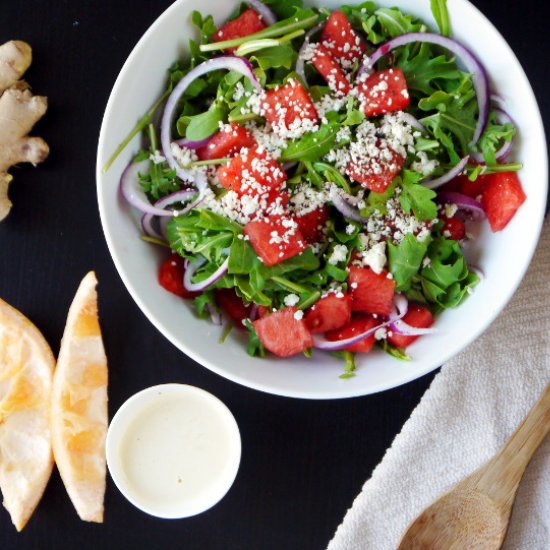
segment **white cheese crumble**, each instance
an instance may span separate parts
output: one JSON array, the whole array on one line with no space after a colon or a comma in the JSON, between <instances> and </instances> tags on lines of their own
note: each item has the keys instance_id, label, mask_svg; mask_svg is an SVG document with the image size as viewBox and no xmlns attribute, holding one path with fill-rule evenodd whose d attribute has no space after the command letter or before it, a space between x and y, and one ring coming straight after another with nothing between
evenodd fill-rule
<instances>
[{"instance_id":1,"label":"white cheese crumble","mask_svg":"<svg viewBox=\"0 0 550 550\"><path fill-rule=\"evenodd\" d=\"M379 242L374 244L368 249L359 254L363 265L369 267L377 274L381 274L387 262L386 253L386 242Z\"/></svg>"},{"instance_id":2,"label":"white cheese crumble","mask_svg":"<svg viewBox=\"0 0 550 550\"><path fill-rule=\"evenodd\" d=\"M149 160L151 160L155 165L161 164L166 161L166 159L159 150L155 150L154 154L149 155Z\"/></svg>"},{"instance_id":3,"label":"white cheese crumble","mask_svg":"<svg viewBox=\"0 0 550 550\"><path fill-rule=\"evenodd\" d=\"M346 260L348 251L347 246L340 244L335 245L331 255L327 260L329 264L335 265Z\"/></svg>"},{"instance_id":4,"label":"white cheese crumble","mask_svg":"<svg viewBox=\"0 0 550 550\"><path fill-rule=\"evenodd\" d=\"M424 176L428 176L432 174L439 164L440 163L436 159L430 160L426 152L421 151L416 154L417 159L411 165L412 170L421 174Z\"/></svg>"},{"instance_id":5,"label":"white cheese crumble","mask_svg":"<svg viewBox=\"0 0 550 550\"><path fill-rule=\"evenodd\" d=\"M294 313L293 317L297 320L301 320L303 318L304 314L302 310L298 310Z\"/></svg>"},{"instance_id":6,"label":"white cheese crumble","mask_svg":"<svg viewBox=\"0 0 550 550\"><path fill-rule=\"evenodd\" d=\"M296 189L295 193L290 197L290 205L292 210L296 216L300 217L316 210L328 202L328 192L325 190L319 190L314 188L307 184L300 184Z\"/></svg>"},{"instance_id":7,"label":"white cheese crumble","mask_svg":"<svg viewBox=\"0 0 550 550\"><path fill-rule=\"evenodd\" d=\"M381 327L375 331L374 336L377 341L379 341L387 338L388 335L387 330L385 327Z\"/></svg>"},{"instance_id":8,"label":"white cheese crumble","mask_svg":"<svg viewBox=\"0 0 550 550\"><path fill-rule=\"evenodd\" d=\"M285 297L283 301L284 301L285 306L292 306L296 305L299 301L299 297L295 294L290 294L286 296Z\"/></svg>"}]
</instances>

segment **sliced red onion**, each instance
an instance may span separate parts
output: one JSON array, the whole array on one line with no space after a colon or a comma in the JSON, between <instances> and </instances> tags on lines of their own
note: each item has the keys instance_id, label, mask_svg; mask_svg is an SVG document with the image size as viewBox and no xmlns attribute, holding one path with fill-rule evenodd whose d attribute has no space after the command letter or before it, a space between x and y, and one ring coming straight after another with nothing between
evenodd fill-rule
<instances>
[{"instance_id":1,"label":"sliced red onion","mask_svg":"<svg viewBox=\"0 0 550 550\"><path fill-rule=\"evenodd\" d=\"M462 62L468 72L472 74L472 81L477 99L479 111L478 119L470 147L474 146L479 139L486 125L489 111L489 93L488 78L485 69L474 54L460 43L450 38L432 33L421 33L417 32L402 35L392 39L381 46L370 56L366 56L357 75L358 79L364 74L368 74L376 62L395 48L414 42L421 42L439 45L455 54Z\"/></svg>"},{"instance_id":2,"label":"sliced red onion","mask_svg":"<svg viewBox=\"0 0 550 550\"><path fill-rule=\"evenodd\" d=\"M194 80L212 71L223 69L236 71L249 78L254 87L259 91L263 90L253 71L251 63L246 58L235 56L221 56L203 62L193 69L180 80L168 98L161 122L161 142L163 153L170 167L175 170L178 177L184 181L193 183L197 189L204 189L207 184L206 176L202 174L196 175L180 166L175 159L171 150L171 133L174 116L181 97Z\"/></svg>"},{"instance_id":3,"label":"sliced red onion","mask_svg":"<svg viewBox=\"0 0 550 550\"><path fill-rule=\"evenodd\" d=\"M319 31L324 27L325 23L322 22L312 28L305 34L303 43L299 50L295 68L295 71L299 76L302 80L304 85L309 86L305 75L305 64L303 56L305 50L310 43L312 37Z\"/></svg>"},{"instance_id":4,"label":"sliced red onion","mask_svg":"<svg viewBox=\"0 0 550 550\"><path fill-rule=\"evenodd\" d=\"M227 258L214 273L204 280L198 283L193 283L192 278L195 273L206 261L202 259L187 263L184 276L183 284L186 289L191 292L200 291L204 290L219 280L223 276L224 276L228 269L229 258Z\"/></svg>"},{"instance_id":5,"label":"sliced red onion","mask_svg":"<svg viewBox=\"0 0 550 550\"><path fill-rule=\"evenodd\" d=\"M394 310L389 320L382 323L364 332L349 338L340 340L332 341L317 335L313 335L313 344L316 348L327 351L337 351L342 350L361 341L367 337L373 334L378 330L387 326L397 321L403 317L407 310L407 299L400 295L396 295L394 299Z\"/></svg>"},{"instance_id":6,"label":"sliced red onion","mask_svg":"<svg viewBox=\"0 0 550 550\"><path fill-rule=\"evenodd\" d=\"M344 216L352 220L360 222L366 222L368 219L360 215L359 209L352 205L344 199L340 192L338 187L332 185L328 196L332 202L337 210Z\"/></svg>"},{"instance_id":7,"label":"sliced red onion","mask_svg":"<svg viewBox=\"0 0 550 550\"><path fill-rule=\"evenodd\" d=\"M173 204L181 202L184 203L189 201L189 204L182 209L178 210L171 210L171 215L176 216L184 215L197 206L204 200L204 194L196 191L186 189L188 190L183 190L177 191L158 200L154 205L155 207L164 209ZM192 197L196 195L195 200L191 201Z\"/></svg>"},{"instance_id":8,"label":"sliced red onion","mask_svg":"<svg viewBox=\"0 0 550 550\"><path fill-rule=\"evenodd\" d=\"M148 236L156 238L160 240L164 240L164 236L161 231L157 230L153 224L156 221L158 221L156 217L150 214L143 214L141 221L141 225L143 233Z\"/></svg>"},{"instance_id":9,"label":"sliced red onion","mask_svg":"<svg viewBox=\"0 0 550 550\"><path fill-rule=\"evenodd\" d=\"M211 306L212 305L206 303L205 308L208 312L211 320L214 325L221 326L223 322L222 315L216 308Z\"/></svg>"},{"instance_id":10,"label":"sliced red onion","mask_svg":"<svg viewBox=\"0 0 550 550\"><path fill-rule=\"evenodd\" d=\"M252 303L249 312L248 317L251 321L255 321L259 316L259 308L258 304L254 303Z\"/></svg>"},{"instance_id":11,"label":"sliced red onion","mask_svg":"<svg viewBox=\"0 0 550 550\"><path fill-rule=\"evenodd\" d=\"M477 275L481 282L485 277L485 275L482 269L475 265L471 264L468 267L470 271L471 271Z\"/></svg>"},{"instance_id":12,"label":"sliced red onion","mask_svg":"<svg viewBox=\"0 0 550 550\"><path fill-rule=\"evenodd\" d=\"M458 192L450 191L442 191L438 193L437 198L439 202L450 204L455 204L458 208L458 210L464 212L469 219L477 221L485 218L486 216L485 212L480 202L468 196Z\"/></svg>"},{"instance_id":13,"label":"sliced red onion","mask_svg":"<svg viewBox=\"0 0 550 550\"><path fill-rule=\"evenodd\" d=\"M181 190L175 192L160 199L154 203L154 207L164 210L170 205L181 202L184 203L189 201L189 204L181 210L167 210L171 216L179 216L184 215L200 204L204 199L204 193L199 193L195 190ZM142 228L145 234L151 236L161 239L165 239L165 231L168 220L165 216L165 223L160 220L160 232L153 226L155 215L147 213L142 216L141 222ZM193 196L197 196L195 200L191 201Z\"/></svg>"},{"instance_id":14,"label":"sliced red onion","mask_svg":"<svg viewBox=\"0 0 550 550\"><path fill-rule=\"evenodd\" d=\"M269 7L264 4L259 0L245 0L260 16L263 21L269 26L275 24L277 21L277 17Z\"/></svg>"},{"instance_id":15,"label":"sliced red onion","mask_svg":"<svg viewBox=\"0 0 550 550\"><path fill-rule=\"evenodd\" d=\"M395 333L407 336L417 336L431 334L435 333L439 330L433 327L426 328L422 328L414 327L408 324L401 320L393 321L389 326L390 330Z\"/></svg>"},{"instance_id":16,"label":"sliced red onion","mask_svg":"<svg viewBox=\"0 0 550 550\"><path fill-rule=\"evenodd\" d=\"M469 160L469 155L465 155L453 168L443 175L436 178L427 178L421 181L422 185L430 189L435 189L448 182L457 176L460 175L466 166Z\"/></svg>"},{"instance_id":17,"label":"sliced red onion","mask_svg":"<svg viewBox=\"0 0 550 550\"><path fill-rule=\"evenodd\" d=\"M504 161L511 151L513 147L514 142L514 138L511 139L513 140L504 142L500 148L495 152L496 161L500 162ZM495 108L494 111L497 116L497 120L500 124L504 124L508 123L516 126L512 118L503 110L499 108ZM482 152L474 152L470 154L473 161L482 163L485 162ZM492 101L494 96L491 96Z\"/></svg>"},{"instance_id":18,"label":"sliced red onion","mask_svg":"<svg viewBox=\"0 0 550 550\"><path fill-rule=\"evenodd\" d=\"M403 120L407 123L412 127L420 131L425 133L426 129L422 123L415 117L411 114L407 112L403 111L402 116Z\"/></svg>"},{"instance_id":19,"label":"sliced red onion","mask_svg":"<svg viewBox=\"0 0 550 550\"><path fill-rule=\"evenodd\" d=\"M287 172L296 166L299 163L296 161L288 161L283 164L283 169Z\"/></svg>"},{"instance_id":20,"label":"sliced red onion","mask_svg":"<svg viewBox=\"0 0 550 550\"><path fill-rule=\"evenodd\" d=\"M195 141L189 140L186 138L182 138L174 141L173 143L175 143L182 148L185 148L195 150L204 147L209 143L211 139L214 134L202 140Z\"/></svg>"},{"instance_id":21,"label":"sliced red onion","mask_svg":"<svg viewBox=\"0 0 550 550\"><path fill-rule=\"evenodd\" d=\"M149 165L150 160L145 160L137 163L130 163L123 172L120 181L120 190L127 202L143 213L159 216L172 216L173 212L152 205L140 185L138 175L141 173L146 173Z\"/></svg>"}]
</instances>

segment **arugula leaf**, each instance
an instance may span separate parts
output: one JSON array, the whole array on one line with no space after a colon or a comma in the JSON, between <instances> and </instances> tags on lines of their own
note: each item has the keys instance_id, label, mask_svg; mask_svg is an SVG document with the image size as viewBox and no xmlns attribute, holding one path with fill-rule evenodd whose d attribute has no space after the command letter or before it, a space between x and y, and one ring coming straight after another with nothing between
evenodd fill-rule
<instances>
[{"instance_id":1,"label":"arugula leaf","mask_svg":"<svg viewBox=\"0 0 550 550\"><path fill-rule=\"evenodd\" d=\"M508 123L504 124L499 124L496 119L496 115L494 111L491 111L487 125L478 143L478 145L482 152L485 162L489 165L497 165L497 160L495 154L498 149L502 146L503 142L510 142L516 133L516 130L513 124Z\"/></svg>"},{"instance_id":2,"label":"arugula leaf","mask_svg":"<svg viewBox=\"0 0 550 550\"><path fill-rule=\"evenodd\" d=\"M193 24L199 29L200 37L200 44L205 43L211 40L212 36L216 33L217 29L214 21L212 16L208 15L203 19L202 15L198 10L193 10L191 19Z\"/></svg>"},{"instance_id":3,"label":"arugula leaf","mask_svg":"<svg viewBox=\"0 0 550 550\"><path fill-rule=\"evenodd\" d=\"M319 259L313 251L311 247L309 247L300 254L299 254L272 266L268 267L262 264L263 267L261 271L263 276L267 279L269 279L275 276L280 276L296 270L310 271L314 271L318 269L320 264Z\"/></svg>"},{"instance_id":4,"label":"arugula leaf","mask_svg":"<svg viewBox=\"0 0 550 550\"><path fill-rule=\"evenodd\" d=\"M180 186L176 177L176 171L169 168L168 164L165 162L158 164L151 162L147 173L143 174L139 174L139 181L142 189L156 201L161 198L179 190ZM145 153L143 160L149 156L149 153Z\"/></svg>"},{"instance_id":5,"label":"arugula leaf","mask_svg":"<svg viewBox=\"0 0 550 550\"><path fill-rule=\"evenodd\" d=\"M376 211L382 214L386 214L387 210L386 203L395 193L397 187L400 182L400 178L397 176L383 193L370 192L365 202L366 206L360 210L361 216L368 217Z\"/></svg>"},{"instance_id":6,"label":"arugula leaf","mask_svg":"<svg viewBox=\"0 0 550 550\"><path fill-rule=\"evenodd\" d=\"M344 360L344 372L338 377L341 379L346 379L353 378L356 374L355 353L345 350L343 351L336 351L331 353L331 355Z\"/></svg>"},{"instance_id":7,"label":"arugula leaf","mask_svg":"<svg viewBox=\"0 0 550 550\"><path fill-rule=\"evenodd\" d=\"M438 237L429 246L427 255L430 259L430 264L422 269L419 276L419 281L425 298L430 302L437 304L443 308L450 308L458 306L470 291L479 281L479 277L474 273L470 271L459 244L456 241Z\"/></svg>"},{"instance_id":8,"label":"arugula leaf","mask_svg":"<svg viewBox=\"0 0 550 550\"><path fill-rule=\"evenodd\" d=\"M407 83L407 87L412 90L420 91L422 94L429 95L440 89L438 79L449 80L459 80L461 74L456 65L455 60L448 60L444 55L434 56L430 44L422 43L419 48L413 48L409 47L401 48L396 59L396 65L402 69L405 75ZM414 55L413 56L413 52L418 52Z\"/></svg>"},{"instance_id":9,"label":"arugula leaf","mask_svg":"<svg viewBox=\"0 0 550 550\"><path fill-rule=\"evenodd\" d=\"M291 141L281 155L282 160L287 161L296 160L314 162L325 156L330 150L334 148L339 125L335 123L324 125L316 132L307 133L300 139Z\"/></svg>"},{"instance_id":10,"label":"arugula leaf","mask_svg":"<svg viewBox=\"0 0 550 550\"><path fill-rule=\"evenodd\" d=\"M249 332L248 339L247 352L250 356L254 357L258 356L264 358L267 354L265 349L259 338L257 333L252 323L248 318L243 321L243 325L247 328Z\"/></svg>"},{"instance_id":11,"label":"arugula leaf","mask_svg":"<svg viewBox=\"0 0 550 550\"><path fill-rule=\"evenodd\" d=\"M438 25L441 35L446 36L451 36L451 26L448 12L446 2L446 0L430 0L431 8L432 13Z\"/></svg>"},{"instance_id":12,"label":"arugula leaf","mask_svg":"<svg viewBox=\"0 0 550 550\"><path fill-rule=\"evenodd\" d=\"M413 278L421 268L422 261L427 252L430 240L419 241L413 234L407 234L399 244L395 244L391 242L387 242L388 250L388 258L389 268L397 285L396 290L400 292L408 290L410 288Z\"/></svg>"},{"instance_id":13,"label":"arugula leaf","mask_svg":"<svg viewBox=\"0 0 550 550\"><path fill-rule=\"evenodd\" d=\"M267 48L256 53L251 58L251 60L256 62L263 71L266 71L272 68L278 68L282 67L289 70L295 65L298 53L290 44L285 43L280 45Z\"/></svg>"},{"instance_id":14,"label":"arugula leaf","mask_svg":"<svg viewBox=\"0 0 550 550\"><path fill-rule=\"evenodd\" d=\"M417 19L410 15L403 14L399 9L393 8L380 8L374 12L381 26L390 37L394 37L420 30L421 24Z\"/></svg>"},{"instance_id":15,"label":"arugula leaf","mask_svg":"<svg viewBox=\"0 0 550 550\"><path fill-rule=\"evenodd\" d=\"M219 123L224 121L225 115L225 110L214 103L209 110L200 114L192 116L183 116L179 118L176 125L178 133L184 136L191 141L197 141L208 138L219 129Z\"/></svg>"},{"instance_id":16,"label":"arugula leaf","mask_svg":"<svg viewBox=\"0 0 550 550\"><path fill-rule=\"evenodd\" d=\"M229 258L228 273L231 274L249 274L256 264L261 264L256 253L247 240L237 238L233 240L230 250ZM256 268L254 271L259 272Z\"/></svg>"},{"instance_id":17,"label":"arugula leaf","mask_svg":"<svg viewBox=\"0 0 550 550\"><path fill-rule=\"evenodd\" d=\"M400 360L409 361L413 358L406 354L406 350L403 348L399 348L394 346L386 340L383 340L382 347L383 351L388 354Z\"/></svg>"},{"instance_id":18,"label":"arugula leaf","mask_svg":"<svg viewBox=\"0 0 550 550\"><path fill-rule=\"evenodd\" d=\"M343 125L348 126L353 126L361 124L365 118L364 113L360 110L356 104L355 100L353 98L349 98L346 105L346 112L345 117L342 122Z\"/></svg>"},{"instance_id":19,"label":"arugula leaf","mask_svg":"<svg viewBox=\"0 0 550 550\"><path fill-rule=\"evenodd\" d=\"M193 299L193 304L200 319L201 318L207 318L211 315L209 309L218 310L215 300L214 296L214 292L210 290L205 290L200 295Z\"/></svg>"},{"instance_id":20,"label":"arugula leaf","mask_svg":"<svg viewBox=\"0 0 550 550\"><path fill-rule=\"evenodd\" d=\"M235 236L234 226L241 227L233 222L204 209L190 211L187 215L172 218L167 225L167 238L171 248L184 257L188 257L199 254L205 257L209 262L214 264L212 272L227 254L227 248L231 246ZM207 264L202 270L206 271L213 267ZM224 223L219 223L222 219Z\"/></svg>"},{"instance_id":21,"label":"arugula leaf","mask_svg":"<svg viewBox=\"0 0 550 550\"><path fill-rule=\"evenodd\" d=\"M418 182L424 177L420 174L409 170L404 170L401 185L402 190L399 196L400 205L406 213L413 212L416 218L422 221L431 220L437 217L437 206L433 199L437 196L436 192L425 187Z\"/></svg>"},{"instance_id":22,"label":"arugula leaf","mask_svg":"<svg viewBox=\"0 0 550 550\"><path fill-rule=\"evenodd\" d=\"M469 146L474 134L476 123L476 117L478 109L474 91L471 82L471 76L466 73L461 73L461 80L457 88L451 91L438 90L429 96L421 99L418 105L422 111L435 111L437 112L421 119L422 124L431 132L434 137L442 143L448 154L452 164L456 164L469 150Z\"/></svg>"},{"instance_id":23,"label":"arugula leaf","mask_svg":"<svg viewBox=\"0 0 550 550\"><path fill-rule=\"evenodd\" d=\"M275 15L282 19L290 18L299 8L303 8L303 0L261 0L265 5L269 6L271 10L275 13Z\"/></svg>"}]
</instances>

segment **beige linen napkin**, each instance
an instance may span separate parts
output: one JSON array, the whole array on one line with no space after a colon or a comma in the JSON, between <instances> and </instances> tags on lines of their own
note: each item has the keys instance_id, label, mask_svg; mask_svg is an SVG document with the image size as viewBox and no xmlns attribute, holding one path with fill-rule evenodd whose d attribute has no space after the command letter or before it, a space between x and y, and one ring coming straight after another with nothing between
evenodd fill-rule
<instances>
[{"instance_id":1,"label":"beige linen napkin","mask_svg":"<svg viewBox=\"0 0 550 550\"><path fill-rule=\"evenodd\" d=\"M406 527L426 506L450 486L464 477L491 457L511 434L537 399L550 379L550 223L546 223L538 248L530 268L519 290L504 311L485 333L461 354L444 366L368 481L364 485L329 545L328 550L395 550ZM509 550L550 550L550 436L542 444L528 467L518 492L504 549Z\"/></svg>"}]
</instances>

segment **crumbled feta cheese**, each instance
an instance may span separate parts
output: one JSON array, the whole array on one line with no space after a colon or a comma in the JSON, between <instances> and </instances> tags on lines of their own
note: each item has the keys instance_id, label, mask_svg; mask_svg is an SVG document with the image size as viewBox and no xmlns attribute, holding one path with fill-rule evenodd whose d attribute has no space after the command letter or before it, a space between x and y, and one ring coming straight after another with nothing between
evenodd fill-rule
<instances>
[{"instance_id":1,"label":"crumbled feta cheese","mask_svg":"<svg viewBox=\"0 0 550 550\"><path fill-rule=\"evenodd\" d=\"M302 310L297 310L294 314L294 319L299 320L301 320L303 318L304 314Z\"/></svg>"},{"instance_id":2,"label":"crumbled feta cheese","mask_svg":"<svg viewBox=\"0 0 550 550\"><path fill-rule=\"evenodd\" d=\"M374 244L368 249L360 253L360 257L363 265L371 268L376 274L380 274L383 270L387 262L386 253L386 242L379 242Z\"/></svg>"},{"instance_id":3,"label":"crumbled feta cheese","mask_svg":"<svg viewBox=\"0 0 550 550\"><path fill-rule=\"evenodd\" d=\"M388 335L387 330L385 327L381 327L375 331L374 336L377 341L383 340L383 339L387 338Z\"/></svg>"},{"instance_id":4,"label":"crumbled feta cheese","mask_svg":"<svg viewBox=\"0 0 550 550\"><path fill-rule=\"evenodd\" d=\"M290 294L286 296L285 295L284 301L283 299L285 305L288 306L292 306L296 305L299 301L299 297L295 294Z\"/></svg>"},{"instance_id":5,"label":"crumbled feta cheese","mask_svg":"<svg viewBox=\"0 0 550 550\"><path fill-rule=\"evenodd\" d=\"M445 216L448 218L452 218L456 213L458 209L457 205L455 204L445 204L444 210L445 212Z\"/></svg>"},{"instance_id":6,"label":"crumbled feta cheese","mask_svg":"<svg viewBox=\"0 0 550 550\"><path fill-rule=\"evenodd\" d=\"M339 244L335 245L332 253L328 259L328 263L335 265L340 262L346 261L348 251L347 246Z\"/></svg>"},{"instance_id":7,"label":"crumbled feta cheese","mask_svg":"<svg viewBox=\"0 0 550 550\"><path fill-rule=\"evenodd\" d=\"M416 153L417 160L415 160L411 165L412 170L421 174L424 176L428 176L432 174L439 164L440 163L436 159L430 160L426 152L422 151Z\"/></svg>"},{"instance_id":8,"label":"crumbled feta cheese","mask_svg":"<svg viewBox=\"0 0 550 550\"><path fill-rule=\"evenodd\" d=\"M160 151L156 150L155 150L154 154L150 154L149 159L155 164L161 164L166 161L166 158L162 155Z\"/></svg>"}]
</instances>

